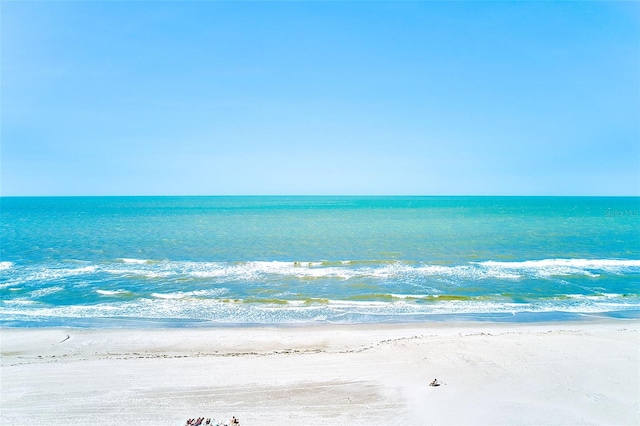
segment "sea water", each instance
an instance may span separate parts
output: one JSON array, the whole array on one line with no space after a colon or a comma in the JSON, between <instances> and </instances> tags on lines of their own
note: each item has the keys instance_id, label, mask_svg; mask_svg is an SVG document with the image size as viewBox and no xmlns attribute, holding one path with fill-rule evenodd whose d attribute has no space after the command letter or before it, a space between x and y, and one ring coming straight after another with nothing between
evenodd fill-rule
<instances>
[{"instance_id":1,"label":"sea water","mask_svg":"<svg viewBox=\"0 0 640 426\"><path fill-rule=\"evenodd\" d=\"M1 197L0 202L1 221L0 260L0 326L9 327L69 326L76 327L146 327L271 324L366 323L458 320L539 321L598 317L640 318L640 197L49 197Z\"/></svg>"}]
</instances>

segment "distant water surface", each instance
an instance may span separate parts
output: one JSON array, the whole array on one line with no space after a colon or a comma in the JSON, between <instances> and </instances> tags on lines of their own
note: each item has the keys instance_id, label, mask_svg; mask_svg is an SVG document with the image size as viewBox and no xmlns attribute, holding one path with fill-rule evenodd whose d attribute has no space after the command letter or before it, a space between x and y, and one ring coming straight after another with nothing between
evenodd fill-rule
<instances>
[{"instance_id":1,"label":"distant water surface","mask_svg":"<svg viewBox=\"0 0 640 426\"><path fill-rule=\"evenodd\" d=\"M640 314L640 197L41 197L1 197L0 202L1 220L0 271L0 325L7 327L68 326L89 327L203 326L210 325L344 323L462 320L529 321L561 320L598 316L637 318Z\"/></svg>"}]
</instances>

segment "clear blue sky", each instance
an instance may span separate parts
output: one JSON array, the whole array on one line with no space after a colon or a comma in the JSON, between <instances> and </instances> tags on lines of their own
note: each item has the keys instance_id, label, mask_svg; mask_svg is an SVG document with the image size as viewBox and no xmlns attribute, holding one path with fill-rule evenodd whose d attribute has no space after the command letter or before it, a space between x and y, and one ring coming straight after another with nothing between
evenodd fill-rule
<instances>
[{"instance_id":1,"label":"clear blue sky","mask_svg":"<svg viewBox=\"0 0 640 426\"><path fill-rule=\"evenodd\" d=\"M640 195L640 2L206 2L1 2L1 195L312 194Z\"/></svg>"}]
</instances>

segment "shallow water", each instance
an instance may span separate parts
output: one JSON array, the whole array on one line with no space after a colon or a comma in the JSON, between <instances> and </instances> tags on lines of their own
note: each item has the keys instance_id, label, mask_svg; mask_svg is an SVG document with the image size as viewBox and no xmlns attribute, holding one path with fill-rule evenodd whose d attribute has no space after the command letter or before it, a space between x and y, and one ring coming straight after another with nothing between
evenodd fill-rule
<instances>
[{"instance_id":1,"label":"shallow water","mask_svg":"<svg viewBox=\"0 0 640 426\"><path fill-rule=\"evenodd\" d=\"M229 324L419 321L458 319L510 321L566 320L589 316L637 317L640 310L640 197L88 197L24 198L2 197L1 202L0 324L4 326L193 326Z\"/></svg>"}]
</instances>

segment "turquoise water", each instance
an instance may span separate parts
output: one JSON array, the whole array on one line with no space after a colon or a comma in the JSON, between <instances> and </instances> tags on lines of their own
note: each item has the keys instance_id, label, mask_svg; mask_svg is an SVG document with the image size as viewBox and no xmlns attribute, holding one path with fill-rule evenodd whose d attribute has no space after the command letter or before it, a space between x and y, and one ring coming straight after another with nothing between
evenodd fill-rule
<instances>
[{"instance_id":1,"label":"turquoise water","mask_svg":"<svg viewBox=\"0 0 640 426\"><path fill-rule=\"evenodd\" d=\"M588 316L639 317L640 303L640 197L91 197L2 197L1 202L0 325L16 327L53 326L103 327L376 322L463 320L534 321L574 319Z\"/></svg>"}]
</instances>

